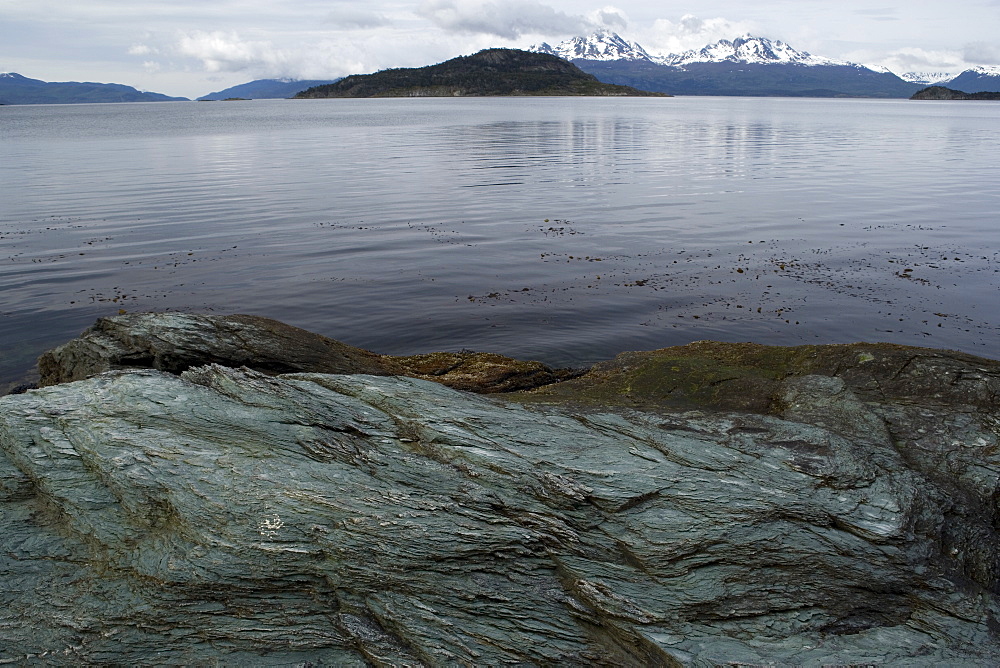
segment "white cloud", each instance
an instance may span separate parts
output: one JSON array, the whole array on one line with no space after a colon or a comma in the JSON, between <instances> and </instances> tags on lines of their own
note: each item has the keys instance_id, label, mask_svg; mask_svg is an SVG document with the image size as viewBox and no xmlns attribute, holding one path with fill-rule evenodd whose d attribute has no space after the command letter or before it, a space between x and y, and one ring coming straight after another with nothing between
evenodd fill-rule
<instances>
[{"instance_id":1,"label":"white cloud","mask_svg":"<svg viewBox=\"0 0 1000 668\"><path fill-rule=\"evenodd\" d=\"M665 19L659 19L654 22L652 30L642 43L649 50L661 54L680 53L693 49L698 49L722 39L733 39L747 33L756 33L759 29L755 23L743 21L733 21L721 17L702 19L688 13L675 22Z\"/></svg>"},{"instance_id":2,"label":"white cloud","mask_svg":"<svg viewBox=\"0 0 1000 668\"><path fill-rule=\"evenodd\" d=\"M156 53L158 51L154 48L144 44L135 44L130 47L127 52L131 55L148 55Z\"/></svg>"},{"instance_id":3,"label":"white cloud","mask_svg":"<svg viewBox=\"0 0 1000 668\"><path fill-rule=\"evenodd\" d=\"M221 31L207 32L197 31L181 37L177 46L178 52L182 55L200 60L204 68L210 72L233 72L271 68L283 69L287 56L282 50L278 49L269 41L257 41L243 40L234 32L229 33Z\"/></svg>"},{"instance_id":4,"label":"white cloud","mask_svg":"<svg viewBox=\"0 0 1000 668\"><path fill-rule=\"evenodd\" d=\"M557 11L551 7L532 0L512 0L508 1L484 0L426 0L418 10L419 14L444 30L461 33L485 34L513 40L525 34L564 35L585 33L594 27L583 16L573 16Z\"/></svg>"},{"instance_id":5,"label":"white cloud","mask_svg":"<svg viewBox=\"0 0 1000 668\"><path fill-rule=\"evenodd\" d=\"M325 39L301 43L281 49L268 40L252 40L244 39L234 32L217 31L209 33L200 31L180 36L175 49L178 55L198 60L203 70L210 73L240 73L257 78L329 78L365 71L370 65L364 61L366 50L364 46L344 39L333 40Z\"/></svg>"}]
</instances>

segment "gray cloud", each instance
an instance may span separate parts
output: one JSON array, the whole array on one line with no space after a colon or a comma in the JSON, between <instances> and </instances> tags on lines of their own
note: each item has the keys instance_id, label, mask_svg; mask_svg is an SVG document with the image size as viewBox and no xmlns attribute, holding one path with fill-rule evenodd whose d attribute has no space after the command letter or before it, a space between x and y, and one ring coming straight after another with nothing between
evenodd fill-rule
<instances>
[{"instance_id":1,"label":"gray cloud","mask_svg":"<svg viewBox=\"0 0 1000 668\"><path fill-rule=\"evenodd\" d=\"M906 47L890 53L856 52L852 54L846 54L847 58L855 62L879 64L896 73L915 72L938 73L958 73L967 67L959 51L929 50L912 47Z\"/></svg>"},{"instance_id":2,"label":"gray cloud","mask_svg":"<svg viewBox=\"0 0 1000 668\"><path fill-rule=\"evenodd\" d=\"M389 25L390 21L380 13L363 9L358 9L351 7L343 7L327 13L323 22L337 28L344 29L365 29L376 28Z\"/></svg>"},{"instance_id":3,"label":"gray cloud","mask_svg":"<svg viewBox=\"0 0 1000 668\"><path fill-rule=\"evenodd\" d=\"M893 7L884 7L882 8L873 8L859 9L854 11L855 14L861 15L881 17L886 17L896 15L899 11Z\"/></svg>"},{"instance_id":4,"label":"gray cloud","mask_svg":"<svg viewBox=\"0 0 1000 668\"><path fill-rule=\"evenodd\" d=\"M1000 64L1000 45L984 42L973 42L965 45L963 49L963 57L965 61L972 63L988 65L996 65Z\"/></svg>"},{"instance_id":5,"label":"gray cloud","mask_svg":"<svg viewBox=\"0 0 1000 668\"><path fill-rule=\"evenodd\" d=\"M606 7L591 14L590 17L596 24L612 29L623 30L628 27L628 20L622 11L614 7Z\"/></svg>"},{"instance_id":6,"label":"gray cloud","mask_svg":"<svg viewBox=\"0 0 1000 668\"><path fill-rule=\"evenodd\" d=\"M532 0L514 0L507 2L488 0L426 0L419 9L417 13L443 29L452 32L485 34L513 40L524 34L539 34L560 35L581 33L591 30L594 26L581 16L573 16L557 11L551 7Z\"/></svg>"}]
</instances>

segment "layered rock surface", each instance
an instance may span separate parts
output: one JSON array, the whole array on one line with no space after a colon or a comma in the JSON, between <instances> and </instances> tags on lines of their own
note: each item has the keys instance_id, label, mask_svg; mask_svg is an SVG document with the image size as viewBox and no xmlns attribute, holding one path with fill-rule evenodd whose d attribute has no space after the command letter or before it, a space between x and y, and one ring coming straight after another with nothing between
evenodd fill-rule
<instances>
[{"instance_id":1,"label":"layered rock surface","mask_svg":"<svg viewBox=\"0 0 1000 668\"><path fill-rule=\"evenodd\" d=\"M211 364L175 375L162 370L115 370L0 400L0 662L339 664L343 665L638 665L798 664L989 665L1000 661L997 617L1000 363L969 356L894 346L841 346L786 349L703 343L679 349L625 355L577 379L514 395L477 396L412 377L297 372L280 376Z\"/></svg>"},{"instance_id":2,"label":"layered rock surface","mask_svg":"<svg viewBox=\"0 0 1000 668\"><path fill-rule=\"evenodd\" d=\"M554 370L538 362L517 360L497 354L469 352L424 354L409 356L379 355L275 320L253 315L211 315L176 313L138 313L99 319L78 338L45 353L39 360L40 385L44 386L83 379L101 372L115 369L150 368L177 374L191 367L214 363L231 367L244 367L270 374L301 372L388 375L402 375L433 380L458 389L486 393L528 389L580 375L574 370Z\"/></svg>"}]
</instances>

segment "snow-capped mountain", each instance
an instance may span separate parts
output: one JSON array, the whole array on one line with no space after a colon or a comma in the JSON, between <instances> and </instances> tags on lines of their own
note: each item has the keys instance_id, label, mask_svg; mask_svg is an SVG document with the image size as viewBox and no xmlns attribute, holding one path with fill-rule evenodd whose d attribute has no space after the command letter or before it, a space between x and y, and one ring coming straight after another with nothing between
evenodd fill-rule
<instances>
[{"instance_id":1,"label":"snow-capped mountain","mask_svg":"<svg viewBox=\"0 0 1000 668\"><path fill-rule=\"evenodd\" d=\"M838 97L908 97L919 89L920 85L904 81L884 68L872 69L865 66L813 55L799 51L780 41L748 35L707 45L703 48L679 54L660 55L651 53L637 43L627 41L611 31L603 30L586 37L576 37L553 46L542 44L529 49L565 58L603 82L632 86L640 89L675 94Z\"/></svg>"},{"instance_id":2,"label":"snow-capped mountain","mask_svg":"<svg viewBox=\"0 0 1000 668\"><path fill-rule=\"evenodd\" d=\"M908 97L921 88L932 85L943 85L970 93L1000 90L1000 66L981 66L959 73L911 72L899 75L882 66L868 66L824 57L797 50L784 42L746 34L733 40L723 40L683 53L662 55L650 52L637 43L628 41L610 30L600 30L588 36L569 39L552 46L544 42L528 50L554 55L570 61L605 82L632 86L642 89L678 94L717 95L780 95L870 97Z\"/></svg>"},{"instance_id":3,"label":"snow-capped mountain","mask_svg":"<svg viewBox=\"0 0 1000 668\"><path fill-rule=\"evenodd\" d=\"M580 59L599 61L650 61L654 59L639 45L625 40L615 33L607 30L600 30L587 37L576 37L564 41L553 47L546 43L531 46L528 50L557 56L570 61Z\"/></svg>"},{"instance_id":4,"label":"snow-capped mountain","mask_svg":"<svg viewBox=\"0 0 1000 668\"><path fill-rule=\"evenodd\" d=\"M1000 91L1000 66L980 66L965 71L946 82L941 83L947 87L969 93L982 92L993 92Z\"/></svg>"},{"instance_id":5,"label":"snow-capped mountain","mask_svg":"<svg viewBox=\"0 0 1000 668\"><path fill-rule=\"evenodd\" d=\"M1000 66L978 66L968 71L970 71L978 75L991 76L1000 76Z\"/></svg>"},{"instance_id":6,"label":"snow-capped mountain","mask_svg":"<svg viewBox=\"0 0 1000 668\"><path fill-rule=\"evenodd\" d=\"M546 43L533 46L527 50L551 54L569 60L610 61L647 61L677 67L695 63L734 63L824 65L849 65L850 63L812 55L806 52L798 51L785 43L747 34L732 41L722 40L699 49L677 54L656 55L650 53L638 43L627 41L612 31L602 30L585 37L576 37L562 42L553 47Z\"/></svg>"},{"instance_id":7,"label":"snow-capped mountain","mask_svg":"<svg viewBox=\"0 0 1000 668\"><path fill-rule=\"evenodd\" d=\"M925 85L934 85L949 81L957 76L957 73L948 73L938 72L934 73L924 72L908 72L897 75L902 79L907 82Z\"/></svg>"},{"instance_id":8,"label":"snow-capped mountain","mask_svg":"<svg viewBox=\"0 0 1000 668\"><path fill-rule=\"evenodd\" d=\"M680 54L671 54L658 59L663 64L681 67L696 63L736 63L759 64L792 64L812 66L819 65L850 65L850 63L812 55L806 52L800 52L779 40L772 41L766 38L745 35L732 41L722 40L698 50L693 50Z\"/></svg>"}]
</instances>

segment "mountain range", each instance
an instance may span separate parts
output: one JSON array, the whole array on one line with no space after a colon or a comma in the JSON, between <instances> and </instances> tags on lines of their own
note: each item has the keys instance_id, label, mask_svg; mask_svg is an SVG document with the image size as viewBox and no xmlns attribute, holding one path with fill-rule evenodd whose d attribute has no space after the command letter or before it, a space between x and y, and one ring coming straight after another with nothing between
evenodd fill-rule
<instances>
[{"instance_id":1,"label":"mountain range","mask_svg":"<svg viewBox=\"0 0 1000 668\"><path fill-rule=\"evenodd\" d=\"M184 101L189 98L167 96L159 93L142 92L132 87L120 84L110 84L87 82L49 82L28 78L16 73L0 73L0 104L46 104L136 102Z\"/></svg>"},{"instance_id":2,"label":"mountain range","mask_svg":"<svg viewBox=\"0 0 1000 668\"><path fill-rule=\"evenodd\" d=\"M893 73L886 69L822 57L799 51L780 41L747 35L678 54L657 55L607 29L585 36L575 37L553 46L545 43L530 47L529 51L556 56L571 63L604 83L630 86L640 90L685 95L856 97L907 98L927 86L936 85L973 93L1000 91L1000 67L978 67L959 73ZM12 73L0 73L0 104L36 104L157 101L179 101L188 99L141 91L126 85L83 82L47 82ZM198 100L218 100L230 98L289 98L306 89L332 84L340 79L318 80L265 79L253 81L203 96Z\"/></svg>"},{"instance_id":3,"label":"mountain range","mask_svg":"<svg viewBox=\"0 0 1000 668\"><path fill-rule=\"evenodd\" d=\"M257 80L235 86L197 98L200 101L223 100L233 98L260 99L276 99L293 97L298 93L312 87L335 83L339 78L320 80L270 79Z\"/></svg>"},{"instance_id":4,"label":"mountain range","mask_svg":"<svg viewBox=\"0 0 1000 668\"><path fill-rule=\"evenodd\" d=\"M929 84L954 86L970 92L1000 89L1000 68L978 68L958 74L920 75L913 73L897 75L885 69L822 57L799 51L780 41L747 35L731 40L722 40L699 49L678 54L654 55L637 43L627 41L614 32L603 30L586 37L575 37L553 46L546 43L533 46L528 50L554 55L570 61L605 82L633 86L640 89L686 95L853 97L908 97Z\"/></svg>"},{"instance_id":5,"label":"mountain range","mask_svg":"<svg viewBox=\"0 0 1000 668\"><path fill-rule=\"evenodd\" d=\"M1000 92L1000 67L978 67L964 72L952 78L935 83L958 89L968 93L989 92Z\"/></svg>"}]
</instances>

